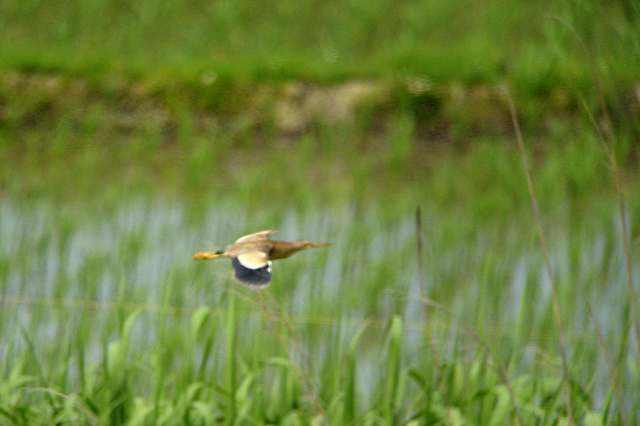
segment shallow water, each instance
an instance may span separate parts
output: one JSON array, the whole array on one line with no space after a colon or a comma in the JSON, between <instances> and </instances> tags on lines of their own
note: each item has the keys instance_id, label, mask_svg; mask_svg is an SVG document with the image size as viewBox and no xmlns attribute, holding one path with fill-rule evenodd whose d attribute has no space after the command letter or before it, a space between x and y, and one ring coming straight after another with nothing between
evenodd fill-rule
<instances>
[{"instance_id":1,"label":"shallow water","mask_svg":"<svg viewBox=\"0 0 640 426\"><path fill-rule=\"evenodd\" d=\"M213 325L223 333L227 293L232 290L238 297L240 349L248 357L266 333L274 339L278 325L268 317L286 311L293 328L290 349L292 356L318 373L332 352L332 341L348 342L363 326L367 329L360 344L359 376L365 396L379 378L387 326L395 314L405 318L403 357L408 366L424 363L425 351L437 349L439 358L471 358L486 345L512 355L516 372L535 374L539 362L560 371L557 349L558 334L551 317L551 283L529 219L482 224L472 229L461 229L458 222L464 213L453 215L426 207L422 236L424 247L421 271L416 253L415 211L382 214L382 206L363 212L350 205L305 213L296 210L255 214L231 203L215 203L195 213L189 205L163 200L139 200L103 209L38 202L3 201L0 205L0 286L1 298L0 329L4 343L1 356L10 364L23 345L21 326L36 343L46 362L60 356L60 343L77 332L85 336L84 349L88 363L99 363L104 344L117 338L121 316L140 309L141 315L134 328L131 350L142 356L157 344L180 339L189 332L191 316L199 306L209 306L217 316ZM590 358L581 364L593 376L596 401L602 403L611 380L608 360L620 343L623 305L627 297L625 262L616 218L575 225L559 214L547 234L552 269L560 303L566 350L570 359ZM274 265L274 282L262 295L234 284L227 261L195 263L190 255L197 250L220 248L240 235L264 228L279 228L278 238L332 241L330 250L309 251ZM224 339L216 340L214 358L224 359ZM636 344L631 336L628 358L634 360ZM639 273L637 263L633 265L635 277Z\"/></svg>"}]
</instances>

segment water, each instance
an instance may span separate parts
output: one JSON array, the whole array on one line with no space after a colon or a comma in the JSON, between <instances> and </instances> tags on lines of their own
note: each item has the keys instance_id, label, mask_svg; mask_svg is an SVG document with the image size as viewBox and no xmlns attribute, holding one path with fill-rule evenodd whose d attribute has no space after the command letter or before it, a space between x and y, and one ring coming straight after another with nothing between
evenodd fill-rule
<instances>
[{"instance_id":1,"label":"water","mask_svg":"<svg viewBox=\"0 0 640 426\"><path fill-rule=\"evenodd\" d=\"M279 228L278 238L332 241L330 250L308 251L274 265L274 282L265 293L268 310L288 312L295 331L290 351L318 372L332 349L329 344L337 334L347 343L361 327L368 327L362 340L359 375L365 396L380 374L379 361L385 351L385 333L393 314L405 317L403 356L408 365L423 363L425 349L438 347L441 357L471 358L485 345L502 345L513 350L516 371L529 372L536 363L548 362L558 367L557 334L550 319L551 285L530 221L511 221L484 224L467 232L456 227L459 218L430 208L424 232L424 271L420 272L417 259L414 211L384 214L382 205L363 213L348 205L305 212L294 211L254 213L232 203L212 203L196 214L189 205L166 200L139 200L101 209L79 205L59 206L45 201L24 203L8 199L0 203L0 287L1 297L0 328L3 342L2 358L14 356L24 344L20 331L23 327L42 353L56 359L60 342L79 330L87 330L85 348L88 363L99 363L104 344L116 338L121 316L139 310L141 314L134 330L132 351L143 355L169 335L189 332L191 315L200 306L209 306L216 317L213 325L223 330L227 291L238 292L241 317L239 335L248 354L258 334L277 334L258 308L258 294L233 283L228 261L197 263L190 258L194 251L219 248L243 234L266 228ZM551 263L563 317L562 324L569 356L580 358L577 348L593 357L594 393L600 404L605 397L611 371L606 357L613 355L621 337L621 308L627 296L619 226L615 220L596 221L594 226L573 225L560 217L548 235ZM634 340L629 343L629 359L635 359ZM224 356L223 342L215 347L219 358Z\"/></svg>"}]
</instances>

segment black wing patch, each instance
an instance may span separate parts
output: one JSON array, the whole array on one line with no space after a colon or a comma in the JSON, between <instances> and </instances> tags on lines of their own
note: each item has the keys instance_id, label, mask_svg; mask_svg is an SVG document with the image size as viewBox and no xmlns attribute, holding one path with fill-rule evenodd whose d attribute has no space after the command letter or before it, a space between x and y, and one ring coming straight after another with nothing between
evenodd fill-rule
<instances>
[{"instance_id":1,"label":"black wing patch","mask_svg":"<svg viewBox=\"0 0 640 426\"><path fill-rule=\"evenodd\" d=\"M232 257L232 265L234 269L236 278L241 282L250 286L263 287L269 284L271 280L271 261L261 268L253 269L248 268L242 265L236 257Z\"/></svg>"}]
</instances>

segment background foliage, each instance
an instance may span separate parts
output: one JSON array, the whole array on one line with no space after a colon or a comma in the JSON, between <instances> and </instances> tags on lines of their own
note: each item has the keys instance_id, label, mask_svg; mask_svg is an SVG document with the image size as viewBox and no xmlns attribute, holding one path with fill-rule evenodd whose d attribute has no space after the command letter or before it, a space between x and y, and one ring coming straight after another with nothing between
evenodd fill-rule
<instances>
[{"instance_id":1,"label":"background foliage","mask_svg":"<svg viewBox=\"0 0 640 426\"><path fill-rule=\"evenodd\" d=\"M0 381L0 424L411 424L633 425L639 421L637 296L640 213L638 173L640 42L638 5L632 1L497 2L373 1L188 2L150 1L132 4L111 0L56 2L7 0L0 3ZM274 283L260 293L236 285L226 263L195 264L190 257L195 250L219 248L242 234L265 228L279 228L281 238L332 241L330 250L309 251L274 266ZM508 99L514 99L525 148L518 150ZM532 207L528 176L537 196Z\"/></svg>"}]
</instances>

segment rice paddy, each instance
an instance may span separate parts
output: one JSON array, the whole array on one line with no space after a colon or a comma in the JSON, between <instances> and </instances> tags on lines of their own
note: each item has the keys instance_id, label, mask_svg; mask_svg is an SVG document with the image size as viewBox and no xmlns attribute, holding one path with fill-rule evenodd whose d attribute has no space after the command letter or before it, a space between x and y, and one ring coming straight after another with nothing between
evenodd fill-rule
<instances>
[{"instance_id":1,"label":"rice paddy","mask_svg":"<svg viewBox=\"0 0 640 426\"><path fill-rule=\"evenodd\" d=\"M556 4L488 2L480 15L474 2L447 5L426 1L409 2L396 9L387 1L351 1L345 15L331 4L285 1L272 9L243 2L183 5L152 1L129 6L106 0L46 6L40 1L3 2L0 12L0 64L0 425L632 425L640 423L640 262L639 120L637 4L625 0L606 5L568 0ZM273 283L259 292L238 284L227 261L195 262L194 251L219 249L239 236L263 229L278 229L277 238L332 242L332 246L273 263Z\"/></svg>"},{"instance_id":2,"label":"rice paddy","mask_svg":"<svg viewBox=\"0 0 640 426\"><path fill-rule=\"evenodd\" d=\"M624 412L631 422L637 409L637 347L631 330L621 230L614 214L579 220L559 211L548 242L561 311L562 330L556 330L552 316L551 284L530 221L516 218L475 228L460 226L464 212L453 214L424 204L420 228L416 224L416 211L401 209L384 215L380 206L362 211L351 205L305 212L268 210L252 217L237 203L208 203L196 217L185 205L165 200L128 202L102 211L60 207L45 201L30 203L4 199L1 214L2 313L0 319L3 342L2 414L7 422L21 424L57 422L96 424L203 424L220 422L306 424L310 422L381 424L414 422L456 424L466 421L485 423L557 424L568 419L557 337L562 332L568 359L572 416L594 425L611 422ZM190 259L192 248L227 240L264 222L274 213L282 236L328 239L334 243L328 252L306 253L274 265L274 283L262 293L236 285L227 264L198 264Z\"/></svg>"}]
</instances>

